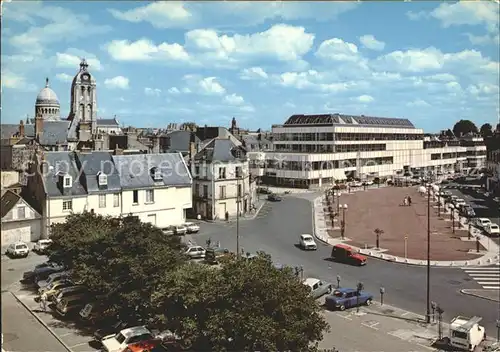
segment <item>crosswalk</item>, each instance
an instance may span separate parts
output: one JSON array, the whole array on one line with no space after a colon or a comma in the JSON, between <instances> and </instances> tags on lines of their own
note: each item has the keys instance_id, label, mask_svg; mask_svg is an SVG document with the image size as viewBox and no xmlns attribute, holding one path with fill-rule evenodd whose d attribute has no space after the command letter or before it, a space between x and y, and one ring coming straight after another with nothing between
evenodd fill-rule
<instances>
[{"instance_id":1,"label":"crosswalk","mask_svg":"<svg viewBox=\"0 0 500 352\"><path fill-rule=\"evenodd\" d=\"M469 276L481 286L485 289L500 290L500 266L496 266L482 267L472 267L462 268Z\"/></svg>"}]
</instances>

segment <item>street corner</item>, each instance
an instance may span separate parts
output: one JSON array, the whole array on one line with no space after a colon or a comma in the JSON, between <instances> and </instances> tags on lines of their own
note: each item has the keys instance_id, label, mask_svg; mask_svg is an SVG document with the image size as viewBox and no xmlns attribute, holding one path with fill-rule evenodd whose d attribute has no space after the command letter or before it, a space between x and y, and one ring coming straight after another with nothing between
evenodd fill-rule
<instances>
[{"instance_id":1,"label":"street corner","mask_svg":"<svg viewBox=\"0 0 500 352\"><path fill-rule=\"evenodd\" d=\"M488 300L494 302L500 302L500 290L498 289L461 289L460 291L462 294L482 299Z\"/></svg>"}]
</instances>

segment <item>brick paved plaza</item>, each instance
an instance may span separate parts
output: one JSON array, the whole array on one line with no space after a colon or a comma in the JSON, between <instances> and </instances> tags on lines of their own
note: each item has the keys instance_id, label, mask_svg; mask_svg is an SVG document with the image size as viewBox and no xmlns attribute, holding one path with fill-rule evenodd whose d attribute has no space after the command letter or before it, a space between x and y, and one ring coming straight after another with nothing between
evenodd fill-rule
<instances>
[{"instance_id":1,"label":"brick paved plaza","mask_svg":"<svg viewBox=\"0 0 500 352\"><path fill-rule=\"evenodd\" d=\"M388 254L404 257L404 236L408 235L407 248L407 257L413 259L425 259L427 251L427 197L419 194L417 187L388 187L379 189L372 189L341 195L339 204L347 204L345 236L350 239L350 244L364 248L366 244L369 249L376 246L376 236L374 231L377 227L385 232L380 237L380 247L387 250ZM460 237L467 237L467 229L458 229L458 222L455 221L456 229L453 235L452 230L452 222L443 219L451 219L449 214L443 215L438 219L437 208L433 208L434 203L431 198L431 260L464 260L478 258L478 254L468 254L469 250L476 250L476 241L469 242L460 240ZM412 199L412 206L402 206L404 198L409 195ZM329 231L330 236L336 238L340 237L340 230L336 229ZM338 217L342 220L342 209ZM336 222L336 227L340 227L340 222ZM329 212L326 207L325 213Z\"/></svg>"}]
</instances>

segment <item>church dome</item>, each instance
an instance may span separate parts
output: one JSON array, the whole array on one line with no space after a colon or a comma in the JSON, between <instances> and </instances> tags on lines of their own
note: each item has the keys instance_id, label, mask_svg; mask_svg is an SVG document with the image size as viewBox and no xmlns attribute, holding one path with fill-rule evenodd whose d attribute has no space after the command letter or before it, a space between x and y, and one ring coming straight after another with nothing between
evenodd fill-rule
<instances>
[{"instance_id":1,"label":"church dome","mask_svg":"<svg viewBox=\"0 0 500 352\"><path fill-rule=\"evenodd\" d=\"M37 96L36 101L36 105L58 106L59 108L60 104L58 98L55 92L49 87L48 82L48 78L46 81L46 86L41 90Z\"/></svg>"}]
</instances>

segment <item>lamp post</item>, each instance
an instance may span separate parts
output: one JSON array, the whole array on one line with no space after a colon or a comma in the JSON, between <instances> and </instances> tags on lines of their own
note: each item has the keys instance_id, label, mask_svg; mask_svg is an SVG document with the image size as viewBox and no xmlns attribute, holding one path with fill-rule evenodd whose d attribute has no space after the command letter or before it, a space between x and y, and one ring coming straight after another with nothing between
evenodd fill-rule
<instances>
[{"instance_id":1,"label":"lamp post","mask_svg":"<svg viewBox=\"0 0 500 352\"><path fill-rule=\"evenodd\" d=\"M337 289L341 287L340 286L341 276L339 275L336 276L337 282Z\"/></svg>"},{"instance_id":2,"label":"lamp post","mask_svg":"<svg viewBox=\"0 0 500 352\"><path fill-rule=\"evenodd\" d=\"M408 239L408 235L405 235L404 242L404 254L406 260L407 258L407 251Z\"/></svg>"},{"instance_id":3,"label":"lamp post","mask_svg":"<svg viewBox=\"0 0 500 352\"><path fill-rule=\"evenodd\" d=\"M441 191L438 191L438 217L440 217L441 213L440 215L441 207Z\"/></svg>"},{"instance_id":4,"label":"lamp post","mask_svg":"<svg viewBox=\"0 0 500 352\"><path fill-rule=\"evenodd\" d=\"M427 189L427 246L427 265L426 292L426 322L430 324L430 310L431 306L430 299L430 211L431 207L430 205L431 185L429 185Z\"/></svg>"},{"instance_id":5,"label":"lamp post","mask_svg":"<svg viewBox=\"0 0 500 352\"><path fill-rule=\"evenodd\" d=\"M454 235L455 232L455 208L453 204L450 204L451 214L450 214L452 222L452 231Z\"/></svg>"},{"instance_id":6,"label":"lamp post","mask_svg":"<svg viewBox=\"0 0 500 352\"><path fill-rule=\"evenodd\" d=\"M341 239L344 240L345 238L346 217L346 212L348 208L348 206L347 204L343 204L341 207L342 209L342 213L341 230Z\"/></svg>"}]
</instances>

